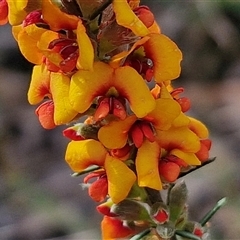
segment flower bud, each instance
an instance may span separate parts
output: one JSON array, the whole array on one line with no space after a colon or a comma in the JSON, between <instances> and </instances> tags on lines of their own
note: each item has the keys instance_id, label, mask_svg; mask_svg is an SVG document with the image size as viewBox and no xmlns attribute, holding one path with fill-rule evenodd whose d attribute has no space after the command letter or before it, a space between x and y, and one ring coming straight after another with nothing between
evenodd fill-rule
<instances>
[{"instance_id":1,"label":"flower bud","mask_svg":"<svg viewBox=\"0 0 240 240\"><path fill-rule=\"evenodd\" d=\"M162 239L171 239L171 236L172 238L175 232L175 228L174 226L171 222L167 222L169 223L161 224L157 225L156 230L159 235L161 238Z\"/></svg>"},{"instance_id":2,"label":"flower bud","mask_svg":"<svg viewBox=\"0 0 240 240\"><path fill-rule=\"evenodd\" d=\"M168 182L172 182L176 181L178 177L180 172L180 168L179 165L173 162L162 160L159 163L159 172L161 176L162 177Z\"/></svg>"},{"instance_id":3,"label":"flower bud","mask_svg":"<svg viewBox=\"0 0 240 240\"><path fill-rule=\"evenodd\" d=\"M134 12L147 28L151 27L153 25L154 21L154 16L153 14L147 6L140 6L136 8L135 7Z\"/></svg>"},{"instance_id":4,"label":"flower bud","mask_svg":"<svg viewBox=\"0 0 240 240\"><path fill-rule=\"evenodd\" d=\"M169 212L168 208L164 203L160 202L155 202L157 203L154 203L151 209L151 216L155 223L156 222L158 224L162 224L168 221L169 219Z\"/></svg>"}]
</instances>

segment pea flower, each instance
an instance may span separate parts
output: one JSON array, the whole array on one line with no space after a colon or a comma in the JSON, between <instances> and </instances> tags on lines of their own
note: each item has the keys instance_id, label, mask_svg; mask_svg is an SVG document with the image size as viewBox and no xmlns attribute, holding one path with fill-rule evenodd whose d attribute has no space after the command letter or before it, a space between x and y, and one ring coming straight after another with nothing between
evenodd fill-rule
<instances>
[{"instance_id":1,"label":"pea flower","mask_svg":"<svg viewBox=\"0 0 240 240\"><path fill-rule=\"evenodd\" d=\"M187 189L185 183L177 179L213 161L209 160L211 144L207 127L200 121L188 115L188 111L191 107L191 102L186 96L182 96L184 89L180 87L174 88L173 81L179 77L181 70L182 52L172 40L162 33L160 28L148 6L140 5L140 0L95 0L91 1L79 0L75 1L29 0L16 1L0 0L0 26L8 22L12 25L13 35L23 56L34 65L27 97L30 104L34 105L39 104L35 112L43 128L51 129L61 125L69 125L63 132L63 136L70 139L65 154L65 159L75 177L84 174L83 185L87 187L89 196L95 201L101 203L96 209L104 215L101 225L102 239L129 238L137 234L147 239L176 239L179 232L185 237L201 237L205 234L204 224L212 213L207 215L201 224L188 220L187 202ZM163 201L160 193L167 188L167 200ZM211 211L216 212L215 208Z\"/></svg>"}]
</instances>

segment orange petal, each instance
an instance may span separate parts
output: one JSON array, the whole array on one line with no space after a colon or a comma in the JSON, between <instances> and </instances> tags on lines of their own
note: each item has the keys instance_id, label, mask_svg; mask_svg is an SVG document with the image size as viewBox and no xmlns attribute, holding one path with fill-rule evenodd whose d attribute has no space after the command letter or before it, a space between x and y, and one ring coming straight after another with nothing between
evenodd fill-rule
<instances>
[{"instance_id":1,"label":"orange petal","mask_svg":"<svg viewBox=\"0 0 240 240\"><path fill-rule=\"evenodd\" d=\"M160 26L158 25L156 21L154 21L153 25L148 28L148 29L150 32L151 33L159 33L160 35L161 31Z\"/></svg>"},{"instance_id":2,"label":"orange petal","mask_svg":"<svg viewBox=\"0 0 240 240\"><path fill-rule=\"evenodd\" d=\"M119 220L119 219L106 216L105 215L101 223L102 239L105 240L112 240L121 239L130 236L134 234L134 231L129 228L126 226L124 226L123 221Z\"/></svg>"},{"instance_id":3,"label":"orange petal","mask_svg":"<svg viewBox=\"0 0 240 240\"><path fill-rule=\"evenodd\" d=\"M198 135L199 138L208 138L209 134L209 132L206 126L200 121L194 118L190 117L189 116L190 121L189 128L197 135Z\"/></svg>"},{"instance_id":4,"label":"orange petal","mask_svg":"<svg viewBox=\"0 0 240 240\"><path fill-rule=\"evenodd\" d=\"M43 100L43 99L46 95L50 95L50 73L47 69L45 65L38 65L33 68L32 76L29 89L28 92L28 99L29 103L33 105L38 103Z\"/></svg>"},{"instance_id":5,"label":"orange petal","mask_svg":"<svg viewBox=\"0 0 240 240\"><path fill-rule=\"evenodd\" d=\"M147 28L142 22L135 14L132 10L127 1L128 0L113 0L113 8L116 16L116 20L119 25L123 26L132 30L135 35L140 36L146 36L149 32L149 30Z\"/></svg>"},{"instance_id":6,"label":"orange petal","mask_svg":"<svg viewBox=\"0 0 240 240\"><path fill-rule=\"evenodd\" d=\"M153 119L152 121L154 125L155 128L161 130L166 130L170 128L173 121L180 115L181 111L181 109L179 105L175 100L171 99L161 99L161 98L156 100L156 108L150 113L146 116L146 119Z\"/></svg>"},{"instance_id":7,"label":"orange petal","mask_svg":"<svg viewBox=\"0 0 240 240\"><path fill-rule=\"evenodd\" d=\"M110 149L117 149L122 148L126 145L128 137L128 132L131 127L133 124L137 119L135 115L133 115L128 117L124 120L112 121L109 124L102 127L100 129L98 132L98 137L100 141L106 147ZM114 136L114 140L113 142L113 138Z\"/></svg>"},{"instance_id":8,"label":"orange petal","mask_svg":"<svg viewBox=\"0 0 240 240\"><path fill-rule=\"evenodd\" d=\"M132 68L128 66L126 66L115 69L114 80L114 86L120 94L126 98L129 102L131 110L135 113L137 117L141 118L145 116L154 109L156 105L154 97L152 96L150 91L148 87L143 79L137 72L137 71Z\"/></svg>"},{"instance_id":9,"label":"orange petal","mask_svg":"<svg viewBox=\"0 0 240 240\"><path fill-rule=\"evenodd\" d=\"M53 4L51 0L42 0L42 13L44 21L50 25L51 30L58 31L64 29L68 30L72 30L77 29L78 22L81 21L79 18L73 15L70 15L65 13L60 10L61 9L54 4Z\"/></svg>"},{"instance_id":10,"label":"orange petal","mask_svg":"<svg viewBox=\"0 0 240 240\"><path fill-rule=\"evenodd\" d=\"M8 21L8 2L7 4L6 0L1 0L0 3L0 25L3 25L7 23Z\"/></svg>"},{"instance_id":11,"label":"orange petal","mask_svg":"<svg viewBox=\"0 0 240 240\"><path fill-rule=\"evenodd\" d=\"M190 152L194 153L198 151L200 148L200 141L197 135L190 130L186 127L182 127L176 128L172 127L166 131L162 131L156 130L157 134L156 140L157 140L161 147L167 150L175 149L176 148L181 150L185 152Z\"/></svg>"},{"instance_id":12,"label":"orange petal","mask_svg":"<svg viewBox=\"0 0 240 240\"><path fill-rule=\"evenodd\" d=\"M93 67L93 71L80 70L72 76L71 81L69 95L70 101L74 109L80 113L85 112L91 105L93 100L96 96L103 95L107 92L110 86L113 73L113 69L108 65L104 63L100 62L95 62Z\"/></svg>"},{"instance_id":13,"label":"orange petal","mask_svg":"<svg viewBox=\"0 0 240 240\"><path fill-rule=\"evenodd\" d=\"M156 141L152 143L146 140L145 140L141 147L138 150L136 160L136 168L138 180L138 185L141 187L149 187L157 190L161 190L162 189L162 185L159 174L158 167L159 157L160 153L160 149Z\"/></svg>"},{"instance_id":14,"label":"orange petal","mask_svg":"<svg viewBox=\"0 0 240 240\"><path fill-rule=\"evenodd\" d=\"M107 155L105 162L105 168L108 180L108 191L109 195L114 203L118 203L126 198L130 190L136 179L136 177L132 170L130 170L126 164L120 160L109 155Z\"/></svg>"},{"instance_id":15,"label":"orange petal","mask_svg":"<svg viewBox=\"0 0 240 240\"><path fill-rule=\"evenodd\" d=\"M89 140L75 141L71 141L68 145L66 152L65 158L71 169L75 172L80 172L91 165L94 165L103 166L107 151L101 143L97 141L92 139L87 139Z\"/></svg>"},{"instance_id":16,"label":"orange petal","mask_svg":"<svg viewBox=\"0 0 240 240\"><path fill-rule=\"evenodd\" d=\"M51 73L51 76L50 87L55 108L54 113L54 120L56 125L66 124L67 123L71 121L78 113L78 112L73 109L69 101L69 96L70 78L66 75L64 75L60 73Z\"/></svg>"},{"instance_id":17,"label":"orange petal","mask_svg":"<svg viewBox=\"0 0 240 240\"><path fill-rule=\"evenodd\" d=\"M171 150L170 154L173 155L174 155L186 162L189 165L201 165L201 163L194 153L187 153L182 151L178 149L174 149L172 150Z\"/></svg>"},{"instance_id":18,"label":"orange petal","mask_svg":"<svg viewBox=\"0 0 240 240\"><path fill-rule=\"evenodd\" d=\"M102 202L106 198L108 191L108 186L107 179L106 177L102 177L98 179L91 184L88 190L89 195L94 201L98 202Z\"/></svg>"},{"instance_id":19,"label":"orange petal","mask_svg":"<svg viewBox=\"0 0 240 240\"><path fill-rule=\"evenodd\" d=\"M150 35L149 33L150 39L144 44L144 48L147 56L148 57L153 61L154 66L153 67L155 80L158 84L164 81L172 80L178 77L179 77L181 69L180 64L180 63L182 59L182 54L180 50L178 48L176 44L163 34L159 34L151 33Z\"/></svg>"},{"instance_id":20,"label":"orange petal","mask_svg":"<svg viewBox=\"0 0 240 240\"><path fill-rule=\"evenodd\" d=\"M43 55L41 51L39 49L37 45L38 42L41 36L46 30L42 28L37 27L37 26L33 24L25 27L20 31L17 37L18 39L18 44L21 52L26 59L31 62L35 64L41 64Z\"/></svg>"},{"instance_id":21,"label":"orange petal","mask_svg":"<svg viewBox=\"0 0 240 240\"><path fill-rule=\"evenodd\" d=\"M94 54L94 50L91 42L87 34L86 35L86 30L82 23L80 22L78 23L77 32L77 40L79 48L79 57L77 61L77 68L80 69L89 70L93 70Z\"/></svg>"},{"instance_id":22,"label":"orange petal","mask_svg":"<svg viewBox=\"0 0 240 240\"><path fill-rule=\"evenodd\" d=\"M54 113L54 104L52 100L50 100L41 104L35 111L35 112L38 117L41 124L43 128L48 129L52 129L56 127L53 117Z\"/></svg>"}]
</instances>

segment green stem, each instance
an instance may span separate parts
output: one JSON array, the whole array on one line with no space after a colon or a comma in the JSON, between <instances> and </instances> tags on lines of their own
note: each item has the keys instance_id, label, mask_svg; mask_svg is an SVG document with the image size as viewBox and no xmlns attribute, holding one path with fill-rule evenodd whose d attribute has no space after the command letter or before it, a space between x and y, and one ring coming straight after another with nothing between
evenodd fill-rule
<instances>
[{"instance_id":1,"label":"green stem","mask_svg":"<svg viewBox=\"0 0 240 240\"><path fill-rule=\"evenodd\" d=\"M200 223L203 227L212 217L219 209L227 203L227 198L225 197L221 199L217 202L217 203L214 208L209 211L202 219L200 222Z\"/></svg>"}]
</instances>

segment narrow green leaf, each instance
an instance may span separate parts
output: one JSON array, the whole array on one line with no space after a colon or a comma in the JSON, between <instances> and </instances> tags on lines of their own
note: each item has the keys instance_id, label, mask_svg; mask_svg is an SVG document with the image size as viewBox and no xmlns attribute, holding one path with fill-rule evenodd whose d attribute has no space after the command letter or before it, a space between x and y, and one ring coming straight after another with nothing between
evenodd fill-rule
<instances>
[{"instance_id":1,"label":"narrow green leaf","mask_svg":"<svg viewBox=\"0 0 240 240\"><path fill-rule=\"evenodd\" d=\"M180 230L176 230L175 233L176 235L190 239L195 240L200 240L202 239L197 236L189 232Z\"/></svg>"},{"instance_id":2,"label":"narrow green leaf","mask_svg":"<svg viewBox=\"0 0 240 240\"><path fill-rule=\"evenodd\" d=\"M97 166L93 166L91 167L90 167L80 172L77 172L70 175L73 177L77 177L91 172L101 169L101 167Z\"/></svg>"},{"instance_id":3,"label":"narrow green leaf","mask_svg":"<svg viewBox=\"0 0 240 240\"><path fill-rule=\"evenodd\" d=\"M214 207L214 208L209 211L202 219L200 222L200 223L203 227L212 217L219 209L227 203L227 198L225 197L221 199L220 199Z\"/></svg>"}]
</instances>

